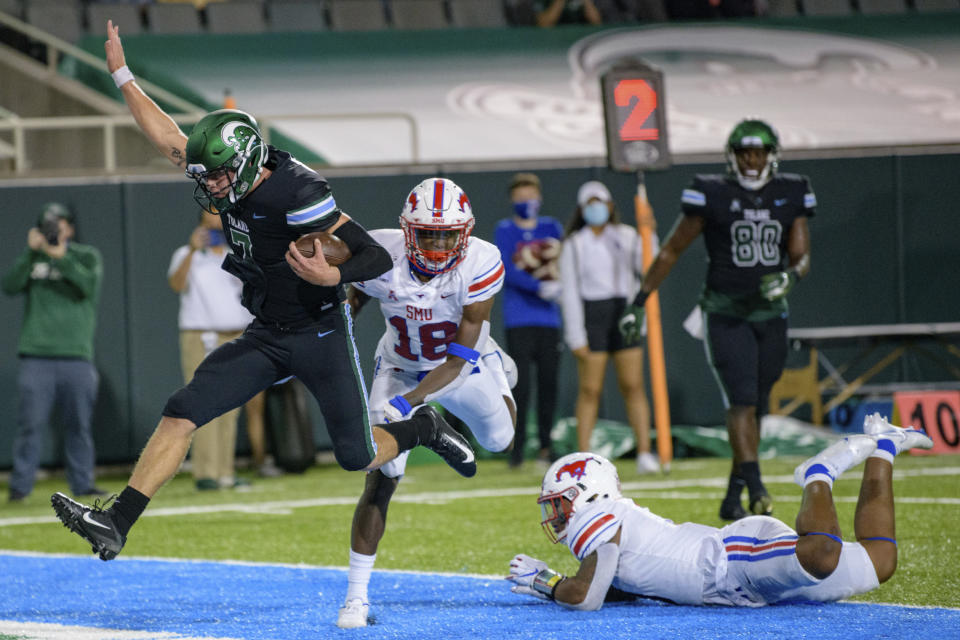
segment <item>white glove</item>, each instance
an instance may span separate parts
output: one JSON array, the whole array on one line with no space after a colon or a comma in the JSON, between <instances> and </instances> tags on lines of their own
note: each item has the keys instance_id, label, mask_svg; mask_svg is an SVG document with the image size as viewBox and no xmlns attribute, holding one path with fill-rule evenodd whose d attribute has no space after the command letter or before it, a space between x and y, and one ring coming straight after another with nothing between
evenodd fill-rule
<instances>
[{"instance_id":1,"label":"white glove","mask_svg":"<svg viewBox=\"0 0 960 640\"><path fill-rule=\"evenodd\" d=\"M512 559L510 566L510 574L506 579L516 583L511 587L511 591L518 594L529 595L544 600L550 600L546 595L534 589L532 585L535 577L543 570L549 570L547 564L539 560L523 554L519 554Z\"/></svg>"},{"instance_id":2,"label":"white glove","mask_svg":"<svg viewBox=\"0 0 960 640\"><path fill-rule=\"evenodd\" d=\"M549 568L547 564L535 558L523 554L519 554L514 557L510 563L510 575L506 578L521 586L531 587L535 576L543 570Z\"/></svg>"},{"instance_id":3,"label":"white glove","mask_svg":"<svg viewBox=\"0 0 960 640\"><path fill-rule=\"evenodd\" d=\"M528 586L515 585L511 587L511 592L523 595L529 595L544 600L550 600L546 595L539 592Z\"/></svg>"},{"instance_id":4,"label":"white glove","mask_svg":"<svg viewBox=\"0 0 960 640\"><path fill-rule=\"evenodd\" d=\"M555 301L561 297L563 287L561 282L556 280L545 280L540 282L537 294L540 298L549 301Z\"/></svg>"},{"instance_id":5,"label":"white glove","mask_svg":"<svg viewBox=\"0 0 960 640\"><path fill-rule=\"evenodd\" d=\"M384 411L385 421L388 423L399 422L408 418L413 408L402 395L396 395L384 405Z\"/></svg>"}]
</instances>

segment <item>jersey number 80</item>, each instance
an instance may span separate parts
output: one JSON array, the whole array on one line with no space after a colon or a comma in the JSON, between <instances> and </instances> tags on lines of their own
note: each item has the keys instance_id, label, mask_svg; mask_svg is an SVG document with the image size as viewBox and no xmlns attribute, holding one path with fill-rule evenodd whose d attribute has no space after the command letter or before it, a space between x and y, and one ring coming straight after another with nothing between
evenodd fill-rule
<instances>
[{"instance_id":1,"label":"jersey number 80","mask_svg":"<svg viewBox=\"0 0 960 640\"><path fill-rule=\"evenodd\" d=\"M781 264L780 243L783 228L778 220L753 221L747 220L739 220L731 224L732 256L734 264L739 267L753 267L759 263L765 266L775 266Z\"/></svg>"}]
</instances>

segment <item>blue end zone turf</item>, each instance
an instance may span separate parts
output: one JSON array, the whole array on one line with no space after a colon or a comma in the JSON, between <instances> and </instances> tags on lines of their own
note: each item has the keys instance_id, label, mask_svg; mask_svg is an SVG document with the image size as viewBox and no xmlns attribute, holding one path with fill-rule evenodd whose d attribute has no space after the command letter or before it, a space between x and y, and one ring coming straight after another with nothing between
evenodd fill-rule
<instances>
[{"instance_id":1,"label":"blue end zone turf","mask_svg":"<svg viewBox=\"0 0 960 640\"><path fill-rule=\"evenodd\" d=\"M641 600L635 603L607 605L600 612L579 612L511 593L505 579L375 571L370 587L375 625L361 630L339 630L334 624L346 590L345 570L260 564L121 559L106 563L92 557L12 555L0 553L0 621L38 622L172 634L163 636L287 640L337 637L430 639L485 638L579 638L588 628L592 638L781 638L809 637L819 640L861 638L940 638L943 631L960 629L959 610L842 603L826 605L788 605L751 609L716 607L682 607Z\"/></svg>"}]
</instances>

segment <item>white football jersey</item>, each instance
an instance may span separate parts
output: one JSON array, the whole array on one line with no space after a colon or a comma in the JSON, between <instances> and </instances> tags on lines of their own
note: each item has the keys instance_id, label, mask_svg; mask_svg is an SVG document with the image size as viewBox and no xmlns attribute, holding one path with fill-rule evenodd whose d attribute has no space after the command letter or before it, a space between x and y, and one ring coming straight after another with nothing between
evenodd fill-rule
<instances>
[{"instance_id":1,"label":"white football jersey","mask_svg":"<svg viewBox=\"0 0 960 640\"><path fill-rule=\"evenodd\" d=\"M601 500L576 511L568 524L566 544L580 561L608 541L620 530L620 557L613 586L634 594L668 599L679 604L703 604L706 582L711 579L717 558L722 553L723 547L717 528L693 523L676 524L655 514L626 498Z\"/></svg>"},{"instance_id":2,"label":"white football jersey","mask_svg":"<svg viewBox=\"0 0 960 640\"><path fill-rule=\"evenodd\" d=\"M411 271L404 248L404 235L400 229L371 230L370 235L390 253L395 267L373 280L351 283L361 291L379 300L386 323L386 330L378 344L377 353L380 366L387 366L409 371L429 371L445 361L447 345L454 340L461 320L464 306L490 298L503 287L504 269L499 251L495 245L475 237L470 237L464 260L451 271L438 275L423 283ZM488 345L476 345L476 350L484 354Z\"/></svg>"}]
</instances>

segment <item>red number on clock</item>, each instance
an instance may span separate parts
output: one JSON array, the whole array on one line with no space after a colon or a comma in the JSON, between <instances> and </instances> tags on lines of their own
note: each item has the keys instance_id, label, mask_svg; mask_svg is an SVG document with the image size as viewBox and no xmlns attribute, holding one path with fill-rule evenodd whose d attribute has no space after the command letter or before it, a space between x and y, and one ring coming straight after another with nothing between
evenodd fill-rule
<instances>
[{"instance_id":1,"label":"red number on clock","mask_svg":"<svg viewBox=\"0 0 960 640\"><path fill-rule=\"evenodd\" d=\"M615 104L619 107L628 107L636 101L618 133L622 141L647 140L656 140L660 137L658 127L644 127L658 105L658 97L656 93L647 81L642 79L626 79L618 82L614 90L614 96Z\"/></svg>"}]
</instances>

